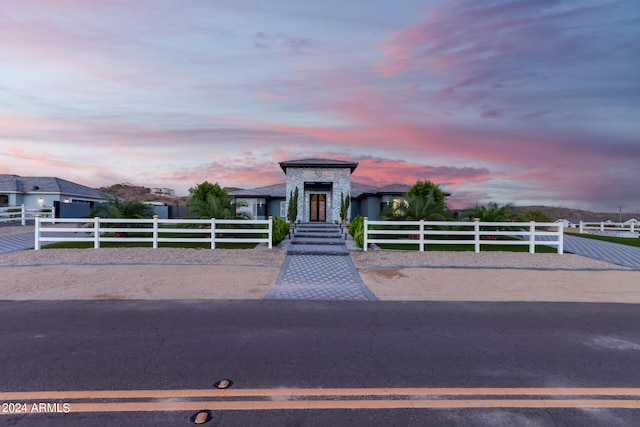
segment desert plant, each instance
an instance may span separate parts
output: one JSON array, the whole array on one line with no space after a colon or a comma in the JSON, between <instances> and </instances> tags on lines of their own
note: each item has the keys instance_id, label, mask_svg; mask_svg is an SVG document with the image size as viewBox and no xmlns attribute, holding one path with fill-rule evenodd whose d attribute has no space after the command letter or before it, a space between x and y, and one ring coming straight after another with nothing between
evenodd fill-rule
<instances>
[{"instance_id":1,"label":"desert plant","mask_svg":"<svg viewBox=\"0 0 640 427\"><path fill-rule=\"evenodd\" d=\"M294 192L294 189L290 193L288 209L287 216L288 221L293 224L297 220L298 212L298 195L299 197L298 187L296 187Z\"/></svg>"},{"instance_id":2,"label":"desert plant","mask_svg":"<svg viewBox=\"0 0 640 427\"><path fill-rule=\"evenodd\" d=\"M272 218L273 222L272 239L272 245L275 246L284 240L289 232L289 224L277 216Z\"/></svg>"},{"instance_id":3,"label":"desert plant","mask_svg":"<svg viewBox=\"0 0 640 427\"><path fill-rule=\"evenodd\" d=\"M208 196L212 194L218 197L226 196L228 195L225 189L221 188L217 182L213 184L209 183L207 180L195 186L188 189L190 196L190 201L194 201L199 200L203 202L207 202Z\"/></svg>"},{"instance_id":4,"label":"desert plant","mask_svg":"<svg viewBox=\"0 0 640 427\"><path fill-rule=\"evenodd\" d=\"M154 215L154 211L153 207L136 200L121 201L117 198L107 200L107 204L100 204L93 207L89 213L89 217L115 218L122 219L135 219L150 218ZM104 226L111 228L121 228L123 227L130 228L134 226L133 224L108 223ZM127 237L128 233L124 232L118 232L115 237Z\"/></svg>"},{"instance_id":5,"label":"desert plant","mask_svg":"<svg viewBox=\"0 0 640 427\"><path fill-rule=\"evenodd\" d=\"M540 210L528 210L523 213L522 219L525 221L548 222L552 222L552 219L545 214Z\"/></svg>"},{"instance_id":6,"label":"desert plant","mask_svg":"<svg viewBox=\"0 0 640 427\"><path fill-rule=\"evenodd\" d=\"M189 203L189 212L191 217L206 219L214 218L219 219L249 219L249 214L239 209L246 204L240 203L234 205L232 202L233 198L226 195L218 195L211 193L207 195L206 200L196 199L191 199Z\"/></svg>"},{"instance_id":7,"label":"desert plant","mask_svg":"<svg viewBox=\"0 0 640 427\"><path fill-rule=\"evenodd\" d=\"M363 218L361 215L357 215L351 222L349 226L349 233L352 237L356 237L355 236L356 231L363 228Z\"/></svg>"},{"instance_id":8,"label":"desert plant","mask_svg":"<svg viewBox=\"0 0 640 427\"><path fill-rule=\"evenodd\" d=\"M503 222L517 219L512 205L508 204L500 206L496 203L490 203L486 206L480 206L463 211L462 216L472 219L477 218L482 222Z\"/></svg>"},{"instance_id":9,"label":"desert plant","mask_svg":"<svg viewBox=\"0 0 640 427\"><path fill-rule=\"evenodd\" d=\"M354 240L357 246L361 248L363 248L364 244L364 231L361 227L361 229L357 230L354 235Z\"/></svg>"},{"instance_id":10,"label":"desert plant","mask_svg":"<svg viewBox=\"0 0 640 427\"><path fill-rule=\"evenodd\" d=\"M446 205L446 194L435 184L428 181L418 181L407 193L400 198L392 202L381 212L380 217L385 220L422 220L443 221L447 219L445 215Z\"/></svg>"},{"instance_id":11,"label":"desert plant","mask_svg":"<svg viewBox=\"0 0 640 427\"><path fill-rule=\"evenodd\" d=\"M349 192L345 197L344 193L341 193L341 199L340 216L342 223L346 222L350 205L350 201Z\"/></svg>"}]
</instances>

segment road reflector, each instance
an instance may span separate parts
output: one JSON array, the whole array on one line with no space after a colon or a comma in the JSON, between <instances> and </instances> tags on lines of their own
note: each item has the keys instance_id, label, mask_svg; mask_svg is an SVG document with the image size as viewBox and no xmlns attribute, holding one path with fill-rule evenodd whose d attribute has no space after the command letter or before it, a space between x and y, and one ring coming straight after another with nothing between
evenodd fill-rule
<instances>
[{"instance_id":1,"label":"road reflector","mask_svg":"<svg viewBox=\"0 0 640 427\"><path fill-rule=\"evenodd\" d=\"M201 411L191 417L191 421L195 424L202 424L206 423L209 419L210 412L206 411Z\"/></svg>"},{"instance_id":2,"label":"road reflector","mask_svg":"<svg viewBox=\"0 0 640 427\"><path fill-rule=\"evenodd\" d=\"M214 386L215 387L219 389L225 389L231 386L233 383L232 381L227 379L223 379L215 383Z\"/></svg>"}]
</instances>

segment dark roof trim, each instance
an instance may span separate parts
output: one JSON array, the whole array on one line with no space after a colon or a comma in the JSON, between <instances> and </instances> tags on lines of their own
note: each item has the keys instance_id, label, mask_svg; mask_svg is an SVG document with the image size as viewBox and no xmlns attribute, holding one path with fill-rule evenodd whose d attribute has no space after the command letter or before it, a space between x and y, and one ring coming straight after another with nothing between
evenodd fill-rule
<instances>
[{"instance_id":1,"label":"dark roof trim","mask_svg":"<svg viewBox=\"0 0 640 427\"><path fill-rule=\"evenodd\" d=\"M358 163L339 160L313 158L308 159L294 160L281 162L279 163L282 170L286 173L287 168L292 167L300 168L300 167L323 168L349 168L353 172L358 165Z\"/></svg>"}]
</instances>

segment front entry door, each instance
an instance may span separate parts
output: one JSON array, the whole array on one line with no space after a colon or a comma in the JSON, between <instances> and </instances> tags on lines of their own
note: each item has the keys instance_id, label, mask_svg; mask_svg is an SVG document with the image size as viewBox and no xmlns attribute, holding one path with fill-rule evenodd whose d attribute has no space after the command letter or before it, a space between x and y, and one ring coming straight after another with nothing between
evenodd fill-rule
<instances>
[{"instance_id":1,"label":"front entry door","mask_svg":"<svg viewBox=\"0 0 640 427\"><path fill-rule=\"evenodd\" d=\"M310 221L326 222L326 194L310 194Z\"/></svg>"}]
</instances>

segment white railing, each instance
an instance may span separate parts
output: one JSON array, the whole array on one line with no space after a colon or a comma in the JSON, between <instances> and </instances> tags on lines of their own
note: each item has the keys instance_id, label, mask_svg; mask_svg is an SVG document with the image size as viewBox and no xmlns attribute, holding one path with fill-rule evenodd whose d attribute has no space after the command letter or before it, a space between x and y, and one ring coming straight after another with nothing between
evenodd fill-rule
<instances>
[{"instance_id":1,"label":"white railing","mask_svg":"<svg viewBox=\"0 0 640 427\"><path fill-rule=\"evenodd\" d=\"M579 229L581 234L586 230L610 231L614 231L631 232L640 231L640 226L636 225L632 222L628 224L622 223L598 222L588 222L580 221L579 225Z\"/></svg>"},{"instance_id":2,"label":"white railing","mask_svg":"<svg viewBox=\"0 0 640 427\"><path fill-rule=\"evenodd\" d=\"M22 226L25 226L27 220L35 219L36 215L39 215L44 217L55 218L55 208L26 208L24 204L20 206L8 207L0 207L0 222L8 222L20 220Z\"/></svg>"},{"instance_id":3,"label":"white railing","mask_svg":"<svg viewBox=\"0 0 640 427\"><path fill-rule=\"evenodd\" d=\"M364 217L364 243L363 248L365 252L371 243L419 245L419 250L423 252L428 245L474 245L474 252L479 253L483 245L529 245L529 253L535 253L536 245L547 246L556 246L559 254L563 254L563 224L548 222L500 222L460 221L451 222L447 221L371 221ZM514 240L498 240L498 236L511 236ZM549 240L542 240L537 237L553 237ZM393 238L380 238L386 234ZM448 236L456 236L452 239L446 238Z\"/></svg>"},{"instance_id":4,"label":"white railing","mask_svg":"<svg viewBox=\"0 0 640 427\"><path fill-rule=\"evenodd\" d=\"M273 223L271 217L267 220L185 219L161 219L157 217L150 219L117 219L94 217L96 218L73 218L55 219L58 224L75 224L75 226L63 227L47 227L43 224L53 223L53 219L36 217L35 224L35 249L39 250L44 242L93 242L93 248L100 248L101 243L105 242L134 243L151 243L153 248L157 248L162 243L177 243L196 242L210 244L211 249L215 249L217 243L267 243L270 250L272 247ZM253 236L243 237L237 236L244 234L266 234L266 238ZM256 227L242 228L229 228L225 226L251 225ZM191 235L194 237L179 236L169 237L173 234Z\"/></svg>"}]
</instances>

